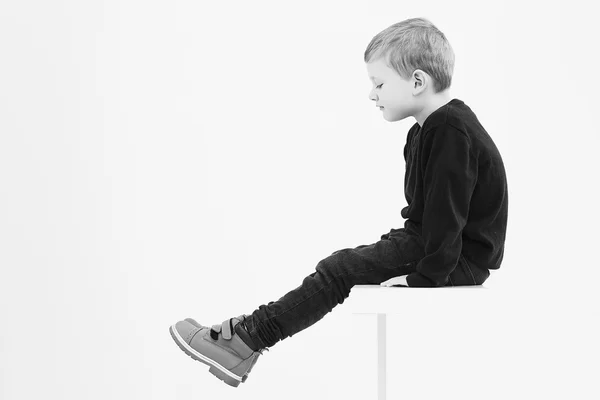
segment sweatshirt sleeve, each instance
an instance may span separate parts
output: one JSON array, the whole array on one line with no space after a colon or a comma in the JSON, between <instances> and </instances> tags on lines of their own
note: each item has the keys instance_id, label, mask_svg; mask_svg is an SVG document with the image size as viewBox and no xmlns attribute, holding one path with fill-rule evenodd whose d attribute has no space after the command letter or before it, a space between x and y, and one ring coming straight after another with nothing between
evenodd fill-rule
<instances>
[{"instance_id":1,"label":"sweatshirt sleeve","mask_svg":"<svg viewBox=\"0 0 600 400\"><path fill-rule=\"evenodd\" d=\"M421 163L420 167L422 172L424 205L422 224L422 235L424 242L425 257L416 265L416 272L407 275L407 284L412 287L436 287L445 286L451 273L457 265L462 249L462 232L467 222L470 201L477 178L477 162L473 155L469 138L465 133L456 128L446 125L425 133L423 139Z\"/></svg>"}]
</instances>

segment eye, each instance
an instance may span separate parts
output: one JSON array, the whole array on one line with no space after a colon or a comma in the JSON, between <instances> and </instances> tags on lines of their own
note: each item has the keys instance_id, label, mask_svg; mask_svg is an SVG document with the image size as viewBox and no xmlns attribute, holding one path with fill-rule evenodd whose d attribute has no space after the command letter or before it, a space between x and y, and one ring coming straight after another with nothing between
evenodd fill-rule
<instances>
[{"instance_id":1,"label":"eye","mask_svg":"<svg viewBox=\"0 0 600 400\"><path fill-rule=\"evenodd\" d=\"M379 84L381 85L376 86L376 88L380 88L383 84Z\"/></svg>"}]
</instances>

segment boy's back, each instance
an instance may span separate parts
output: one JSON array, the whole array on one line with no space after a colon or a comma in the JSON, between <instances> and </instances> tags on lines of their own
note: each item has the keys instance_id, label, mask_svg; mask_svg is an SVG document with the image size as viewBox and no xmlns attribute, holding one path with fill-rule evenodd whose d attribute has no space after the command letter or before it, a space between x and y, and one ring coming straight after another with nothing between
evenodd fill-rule
<instances>
[{"instance_id":1,"label":"boy's back","mask_svg":"<svg viewBox=\"0 0 600 400\"><path fill-rule=\"evenodd\" d=\"M470 108L461 100L454 98L450 102L433 112L425 121L422 127L417 123L409 130L404 151L406 164L405 185L405 194L408 205L400 213L405 220L405 231L418 235L423 241L425 256L417 265L417 271L407 276L409 286L433 286L463 284L482 284L489 276L489 270L499 268L503 258L508 212L508 195L506 174L501 156L495 144ZM452 276L462 276L470 280L466 282L452 282Z\"/></svg>"}]
</instances>

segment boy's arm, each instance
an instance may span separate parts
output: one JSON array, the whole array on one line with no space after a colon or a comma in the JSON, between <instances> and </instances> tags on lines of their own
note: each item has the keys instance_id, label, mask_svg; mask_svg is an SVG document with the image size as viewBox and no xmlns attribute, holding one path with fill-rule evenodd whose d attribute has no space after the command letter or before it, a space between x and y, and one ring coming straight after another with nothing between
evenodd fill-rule
<instances>
[{"instance_id":1,"label":"boy's arm","mask_svg":"<svg viewBox=\"0 0 600 400\"><path fill-rule=\"evenodd\" d=\"M416 272L407 275L407 284L412 287L437 287L445 285L451 272L455 269L462 250L462 233L468 218L470 201L477 179L477 161L471 151L470 139L465 133L451 126L447 125L426 133L423 138L422 160L424 205L422 224L422 233L425 249L425 257L416 265Z\"/></svg>"}]
</instances>

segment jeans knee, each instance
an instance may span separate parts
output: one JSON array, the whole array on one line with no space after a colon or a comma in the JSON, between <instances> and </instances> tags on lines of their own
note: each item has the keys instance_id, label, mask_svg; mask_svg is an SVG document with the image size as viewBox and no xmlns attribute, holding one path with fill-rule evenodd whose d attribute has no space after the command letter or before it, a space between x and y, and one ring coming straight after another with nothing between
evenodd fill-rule
<instances>
[{"instance_id":1,"label":"jeans knee","mask_svg":"<svg viewBox=\"0 0 600 400\"><path fill-rule=\"evenodd\" d=\"M351 287L353 286L351 276L345 267L348 253L347 249L343 249L322 260L317 264L316 271L312 276L320 280L320 285L324 285L321 287L328 287L331 292L335 294L338 303L343 302L343 299L349 295Z\"/></svg>"},{"instance_id":2,"label":"jeans knee","mask_svg":"<svg viewBox=\"0 0 600 400\"><path fill-rule=\"evenodd\" d=\"M329 281L330 280L342 274L342 267L345 254L348 249L343 249L335 252L329 256L322 260L317 264L316 270L326 276L330 277Z\"/></svg>"}]
</instances>

